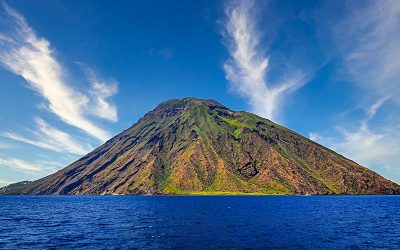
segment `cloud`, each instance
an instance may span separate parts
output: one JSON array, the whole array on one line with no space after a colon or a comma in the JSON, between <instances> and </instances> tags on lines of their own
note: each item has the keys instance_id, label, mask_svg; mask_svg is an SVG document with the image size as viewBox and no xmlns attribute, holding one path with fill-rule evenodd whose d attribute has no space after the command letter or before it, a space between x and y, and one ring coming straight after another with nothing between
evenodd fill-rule
<instances>
[{"instance_id":1,"label":"cloud","mask_svg":"<svg viewBox=\"0 0 400 250\"><path fill-rule=\"evenodd\" d=\"M388 0L384 1L351 1L344 7L346 16L332 27L335 42L339 52L343 59L344 66L352 81L366 91L367 98L378 99L384 97L390 99L396 103L400 104L400 70L400 62L399 58L400 52L400 2L395 0Z\"/></svg>"},{"instance_id":2,"label":"cloud","mask_svg":"<svg viewBox=\"0 0 400 250\"><path fill-rule=\"evenodd\" d=\"M11 169L18 170L23 172L34 173L41 173L43 169L42 168L41 166L26 162L26 161L15 158L8 158L6 159L0 159L0 167L6 167Z\"/></svg>"},{"instance_id":3,"label":"cloud","mask_svg":"<svg viewBox=\"0 0 400 250\"><path fill-rule=\"evenodd\" d=\"M272 84L271 82L267 81L267 75L270 61L264 50L261 46L261 41L262 35L260 31L257 27L257 7L254 1L234 1L228 3L225 8L227 19L224 24L224 29L223 34L230 57L224 64L224 69L227 80L230 82L232 89L247 100L255 113L270 119L275 119L282 103L284 96L296 90L304 84L308 78L306 74L299 70L290 71L284 78L282 82Z\"/></svg>"},{"instance_id":4,"label":"cloud","mask_svg":"<svg viewBox=\"0 0 400 250\"><path fill-rule=\"evenodd\" d=\"M115 105L111 105L106 99L114 95L118 92L118 87L116 83L108 84L104 82L94 81L91 86L91 90L90 92L93 98L94 102L93 110L99 111L92 114L101 118L109 120L114 122L118 121L117 109Z\"/></svg>"},{"instance_id":5,"label":"cloud","mask_svg":"<svg viewBox=\"0 0 400 250\"><path fill-rule=\"evenodd\" d=\"M358 129L350 130L339 126L333 136L325 136L314 133L310 134L310 139L314 140L361 164L362 165L368 167L389 178L400 184L400 167L398 163L399 161L400 149L400 136L394 132L391 128L387 128L381 131L372 130L367 124L362 123Z\"/></svg>"},{"instance_id":6,"label":"cloud","mask_svg":"<svg viewBox=\"0 0 400 250\"><path fill-rule=\"evenodd\" d=\"M28 175L20 175L18 179L10 180L0 180L0 187L2 182L6 184L14 183L18 181L33 179L35 180L39 177L45 176L51 173L54 173L55 171L64 167L70 162L70 159L67 159L67 162L65 162L66 158L62 156L55 159L49 158L46 156L36 155L34 156L35 160L30 160L13 157L0 157L0 168L5 168L27 174Z\"/></svg>"},{"instance_id":7,"label":"cloud","mask_svg":"<svg viewBox=\"0 0 400 250\"><path fill-rule=\"evenodd\" d=\"M89 95L81 92L75 89L66 81L67 73L54 56L54 51L50 44L46 39L38 37L34 31L27 23L24 17L4 3L3 6L4 11L0 17L2 22L7 23L7 31L0 33L0 61L5 68L25 79L31 88L42 96L47 100L47 108L64 122L80 129L99 140L104 141L110 138L110 134L106 131L98 126L86 116L93 115L113 121L117 121L116 108L108 103L106 99L116 93L116 82L109 86L105 83L98 83L93 85ZM90 106L93 101L96 105ZM91 96L94 100L90 100Z\"/></svg>"},{"instance_id":8,"label":"cloud","mask_svg":"<svg viewBox=\"0 0 400 250\"><path fill-rule=\"evenodd\" d=\"M87 108L89 113L93 116L97 117L114 122L118 122L118 111L116 106L107 100L118 93L118 86L117 82L113 79L109 80L100 79L95 73L95 72L85 65L79 62L78 63L82 68L86 75L89 81L91 86L89 92L90 102Z\"/></svg>"},{"instance_id":9,"label":"cloud","mask_svg":"<svg viewBox=\"0 0 400 250\"><path fill-rule=\"evenodd\" d=\"M35 122L37 126L37 130L32 133L36 136L33 138L29 138L11 132L7 132L3 134L3 136L12 140L23 142L29 144L45 149L51 150L57 152L65 152L77 155L83 155L94 149L90 146L83 147L81 144L76 141L68 134L53 127L43 120L39 118L36 118Z\"/></svg>"},{"instance_id":10,"label":"cloud","mask_svg":"<svg viewBox=\"0 0 400 250\"><path fill-rule=\"evenodd\" d=\"M368 116L368 120L373 118L375 116L379 109L389 98L390 97L386 96L378 100L369 107L366 111Z\"/></svg>"},{"instance_id":11,"label":"cloud","mask_svg":"<svg viewBox=\"0 0 400 250\"><path fill-rule=\"evenodd\" d=\"M373 165L379 162L383 165L387 165L382 162L391 157L397 157L400 152L399 142L393 138L393 134L387 132L372 131L366 123L361 123L360 127L355 130L349 130L342 127L337 128L344 139L336 142L331 139L331 147L334 149L347 155L351 155L353 159L367 165ZM317 141L324 141L325 137L318 137Z\"/></svg>"},{"instance_id":12,"label":"cloud","mask_svg":"<svg viewBox=\"0 0 400 250\"><path fill-rule=\"evenodd\" d=\"M378 104L382 105L382 102L378 102L371 105L369 109L366 110L366 118L360 122L358 127L354 129L350 129L342 126L337 127L333 133L329 133L329 135L323 135L316 133L310 133L310 139L318 142L354 160L364 166L369 167L399 183L400 183L400 167L399 163L400 147L400 125L399 121L393 124L393 121L385 121L383 126L378 129L374 129L370 127L369 122L378 111Z\"/></svg>"},{"instance_id":13,"label":"cloud","mask_svg":"<svg viewBox=\"0 0 400 250\"><path fill-rule=\"evenodd\" d=\"M0 142L0 149L3 149L11 147L9 146L11 145L5 144L7 143Z\"/></svg>"},{"instance_id":14,"label":"cloud","mask_svg":"<svg viewBox=\"0 0 400 250\"><path fill-rule=\"evenodd\" d=\"M395 0L379 1L357 1L327 2L318 15L318 23L327 35L328 41L333 41L333 50L336 48L343 67L342 69L347 80L357 86L361 97L360 102L356 106L360 107L365 113L365 118L355 120L351 116L351 122L343 123L332 131L326 134L310 133L310 138L319 142L366 166L371 168L400 183L400 167L399 163L400 157L400 120L392 117L399 117L400 93L400 35L399 31L400 23L400 2ZM340 10L331 17L332 9ZM381 110L383 105L387 105L386 110ZM356 127L352 126L356 122Z\"/></svg>"}]
</instances>

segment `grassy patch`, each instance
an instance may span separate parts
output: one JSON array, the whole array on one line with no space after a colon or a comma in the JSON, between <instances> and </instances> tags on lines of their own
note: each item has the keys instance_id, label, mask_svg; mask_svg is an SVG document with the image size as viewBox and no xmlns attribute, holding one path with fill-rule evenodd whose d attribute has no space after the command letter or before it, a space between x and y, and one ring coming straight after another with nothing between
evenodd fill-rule
<instances>
[{"instance_id":1,"label":"grassy patch","mask_svg":"<svg viewBox=\"0 0 400 250\"><path fill-rule=\"evenodd\" d=\"M234 126L239 127L244 127L244 125L236 119L232 119L224 117L221 117L224 121Z\"/></svg>"}]
</instances>

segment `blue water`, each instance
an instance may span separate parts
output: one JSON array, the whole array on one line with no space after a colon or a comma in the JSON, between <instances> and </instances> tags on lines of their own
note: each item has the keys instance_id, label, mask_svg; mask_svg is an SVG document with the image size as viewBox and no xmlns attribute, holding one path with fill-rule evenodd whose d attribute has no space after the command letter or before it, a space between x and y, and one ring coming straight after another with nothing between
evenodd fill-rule
<instances>
[{"instance_id":1,"label":"blue water","mask_svg":"<svg viewBox=\"0 0 400 250\"><path fill-rule=\"evenodd\" d=\"M173 196L145 197L125 196L91 197L63 196L59 197L45 196L0 196L0 249L48 248L74 249L78 248L101 249L139 248L137 249L172 248L200 249L209 248L259 248L306 249L379 248L400 249L400 196L347 196L259 197Z\"/></svg>"}]
</instances>

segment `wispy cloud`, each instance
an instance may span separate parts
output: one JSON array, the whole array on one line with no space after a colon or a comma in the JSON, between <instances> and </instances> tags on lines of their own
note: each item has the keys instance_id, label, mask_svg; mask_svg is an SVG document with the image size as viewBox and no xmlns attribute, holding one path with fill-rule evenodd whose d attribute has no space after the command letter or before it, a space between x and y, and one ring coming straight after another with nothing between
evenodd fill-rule
<instances>
[{"instance_id":1,"label":"wispy cloud","mask_svg":"<svg viewBox=\"0 0 400 250\"><path fill-rule=\"evenodd\" d=\"M91 101L87 108L89 109L88 111L91 115L107 120L114 122L118 122L118 112L117 107L113 104L109 102L108 98L112 97L118 93L118 86L117 82L113 79L109 80L105 80L100 78L96 75L94 71L80 63L80 64L84 70L87 77L89 81L91 86L89 91L90 101Z\"/></svg>"},{"instance_id":2,"label":"wispy cloud","mask_svg":"<svg viewBox=\"0 0 400 250\"><path fill-rule=\"evenodd\" d=\"M346 18L333 25L334 37L335 42L342 57L347 72L354 83L355 83L366 91L365 95L372 100L386 97L399 104L400 104L400 72L400 34L399 30L400 24L400 2L395 0L387 0L385 1L350 1L345 7Z\"/></svg>"},{"instance_id":3,"label":"wispy cloud","mask_svg":"<svg viewBox=\"0 0 400 250\"><path fill-rule=\"evenodd\" d=\"M11 145L5 144L7 143L0 142L0 149L3 149L11 147L9 146Z\"/></svg>"},{"instance_id":4,"label":"wispy cloud","mask_svg":"<svg viewBox=\"0 0 400 250\"><path fill-rule=\"evenodd\" d=\"M314 140L350 158L367 167L371 167L373 169L399 183L400 183L400 165L398 164L400 152L400 127L398 121L393 126L391 121L386 121L384 125L379 129L374 129L369 126L369 122L374 116L378 110L378 104L382 105L382 102L377 102L370 106L370 108L366 110L366 118L360 122L358 127L354 129L350 129L339 125L335 130L327 135L323 135L316 133L310 133L310 139Z\"/></svg>"},{"instance_id":5,"label":"wispy cloud","mask_svg":"<svg viewBox=\"0 0 400 250\"><path fill-rule=\"evenodd\" d=\"M234 1L230 2L225 6L225 10L227 18L224 24L224 29L223 33L230 56L230 59L225 62L224 67L225 74L227 79L231 84L232 89L245 98L251 106L253 112L270 119L276 119L277 114L282 103L285 95L296 90L304 84L307 79L307 75L300 70L296 70L289 72L282 82L276 83L267 82L267 75L270 61L268 56L265 52L266 48L262 48L261 43L262 36L261 31L257 26L258 21L257 16L258 7L254 1L249 0L247 1Z\"/></svg>"},{"instance_id":6,"label":"wispy cloud","mask_svg":"<svg viewBox=\"0 0 400 250\"><path fill-rule=\"evenodd\" d=\"M68 134L53 127L43 120L39 118L36 118L35 122L37 126L37 130L32 132L35 137L34 138L30 138L11 132L3 133L3 136L13 140L22 142L36 146L45 149L51 150L57 152L65 152L77 155L83 155L91 151L93 149L89 144L85 147L80 143L76 141Z\"/></svg>"},{"instance_id":7,"label":"wispy cloud","mask_svg":"<svg viewBox=\"0 0 400 250\"><path fill-rule=\"evenodd\" d=\"M352 130L347 129L342 127L338 127L334 134L327 136L314 133L311 134L310 139L314 140L365 166L370 168L400 184L400 167L398 163L399 161L400 149L400 136L391 128L386 128L380 131L373 130L366 124L362 123L359 128Z\"/></svg>"},{"instance_id":8,"label":"wispy cloud","mask_svg":"<svg viewBox=\"0 0 400 250\"><path fill-rule=\"evenodd\" d=\"M116 106L110 104L106 99L114 95L118 92L118 87L116 83L109 84L104 82L94 81L92 84L90 92L93 98L94 105L91 109L99 111L92 114L101 118L109 120L114 122L118 121L118 117L117 110Z\"/></svg>"},{"instance_id":9,"label":"wispy cloud","mask_svg":"<svg viewBox=\"0 0 400 250\"><path fill-rule=\"evenodd\" d=\"M28 157L28 159L23 159L20 157L16 157L10 156L12 157L2 156L0 158L0 168L6 168L12 170L18 171L23 173L34 175L29 178L37 179L37 177L44 176L50 173L52 173L61 168L66 166L70 161L70 159L66 159L65 157L51 158L47 156L39 155L35 155L33 159ZM15 182L14 180L11 182Z\"/></svg>"},{"instance_id":10,"label":"wispy cloud","mask_svg":"<svg viewBox=\"0 0 400 250\"><path fill-rule=\"evenodd\" d=\"M340 9L343 15L340 19L330 18L320 23L322 29L334 31L327 38L333 40L343 64L343 72L348 81L358 87L362 102L355 105L361 106L365 113L365 118L356 120L336 127L334 131L324 135L311 133L309 137L323 144L366 166L371 168L398 182L400 182L400 136L399 120L393 120L392 116L400 116L399 109L384 112L381 107L385 105L393 105L400 107L400 62L399 58L400 52L400 2L395 0L379 1L368 0L365 1L327 2L321 13L320 18L329 15L333 8ZM379 119L375 118L379 112ZM359 124L353 127L354 123Z\"/></svg>"},{"instance_id":11,"label":"wispy cloud","mask_svg":"<svg viewBox=\"0 0 400 250\"><path fill-rule=\"evenodd\" d=\"M367 121L373 118L377 113L379 109L390 97L388 96L384 96L384 97L378 100L374 103L368 108L367 108L366 112L368 116Z\"/></svg>"},{"instance_id":12,"label":"wispy cloud","mask_svg":"<svg viewBox=\"0 0 400 250\"><path fill-rule=\"evenodd\" d=\"M0 167L4 167L20 171L31 173L39 173L43 171L43 167L41 166L26 162L26 161L20 159L14 158L9 158L5 159L0 159Z\"/></svg>"},{"instance_id":13,"label":"wispy cloud","mask_svg":"<svg viewBox=\"0 0 400 250\"><path fill-rule=\"evenodd\" d=\"M116 93L117 89L115 81L110 85L103 82L97 82L93 84L90 93L84 93L75 89L66 81L67 77L67 72L57 60L54 55L54 50L46 39L38 37L33 29L29 26L24 17L11 8L3 2L2 6L4 10L0 17L2 22L7 23L8 30L0 33L0 62L8 69L12 72L22 77L26 80L30 87L46 99L48 103L48 110L52 112L65 122L82 130L99 140L104 141L110 138L110 134L90 120L87 116L96 116L113 121L117 120L117 112L115 107L107 102L107 98ZM92 101L97 105L91 106Z\"/></svg>"},{"instance_id":14,"label":"wispy cloud","mask_svg":"<svg viewBox=\"0 0 400 250\"><path fill-rule=\"evenodd\" d=\"M384 162L388 160L388 158L397 157L400 152L400 146L398 142L389 131L382 131L380 132L372 131L367 124L361 123L360 127L354 130L349 130L340 126L337 129L343 138L327 137L312 133L310 139L318 141L347 156L351 156L352 159L368 166L372 166L379 162L381 166L388 165Z\"/></svg>"}]
</instances>

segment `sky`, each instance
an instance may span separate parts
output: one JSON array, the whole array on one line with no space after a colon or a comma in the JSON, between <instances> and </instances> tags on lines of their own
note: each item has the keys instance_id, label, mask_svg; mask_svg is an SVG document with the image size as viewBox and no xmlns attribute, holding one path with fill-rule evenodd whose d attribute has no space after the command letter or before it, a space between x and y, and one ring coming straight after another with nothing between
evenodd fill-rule
<instances>
[{"instance_id":1,"label":"sky","mask_svg":"<svg viewBox=\"0 0 400 250\"><path fill-rule=\"evenodd\" d=\"M30 1L18 0L8 1L0 0L0 186L23 180L34 180L50 174L73 162L130 126L161 102L174 98L193 97L214 99L232 109L249 111L283 125L375 171L400 184L400 2L395 0L373 1L259 1L255 0L233 1L178 1L132 1L46 0Z\"/></svg>"}]
</instances>

